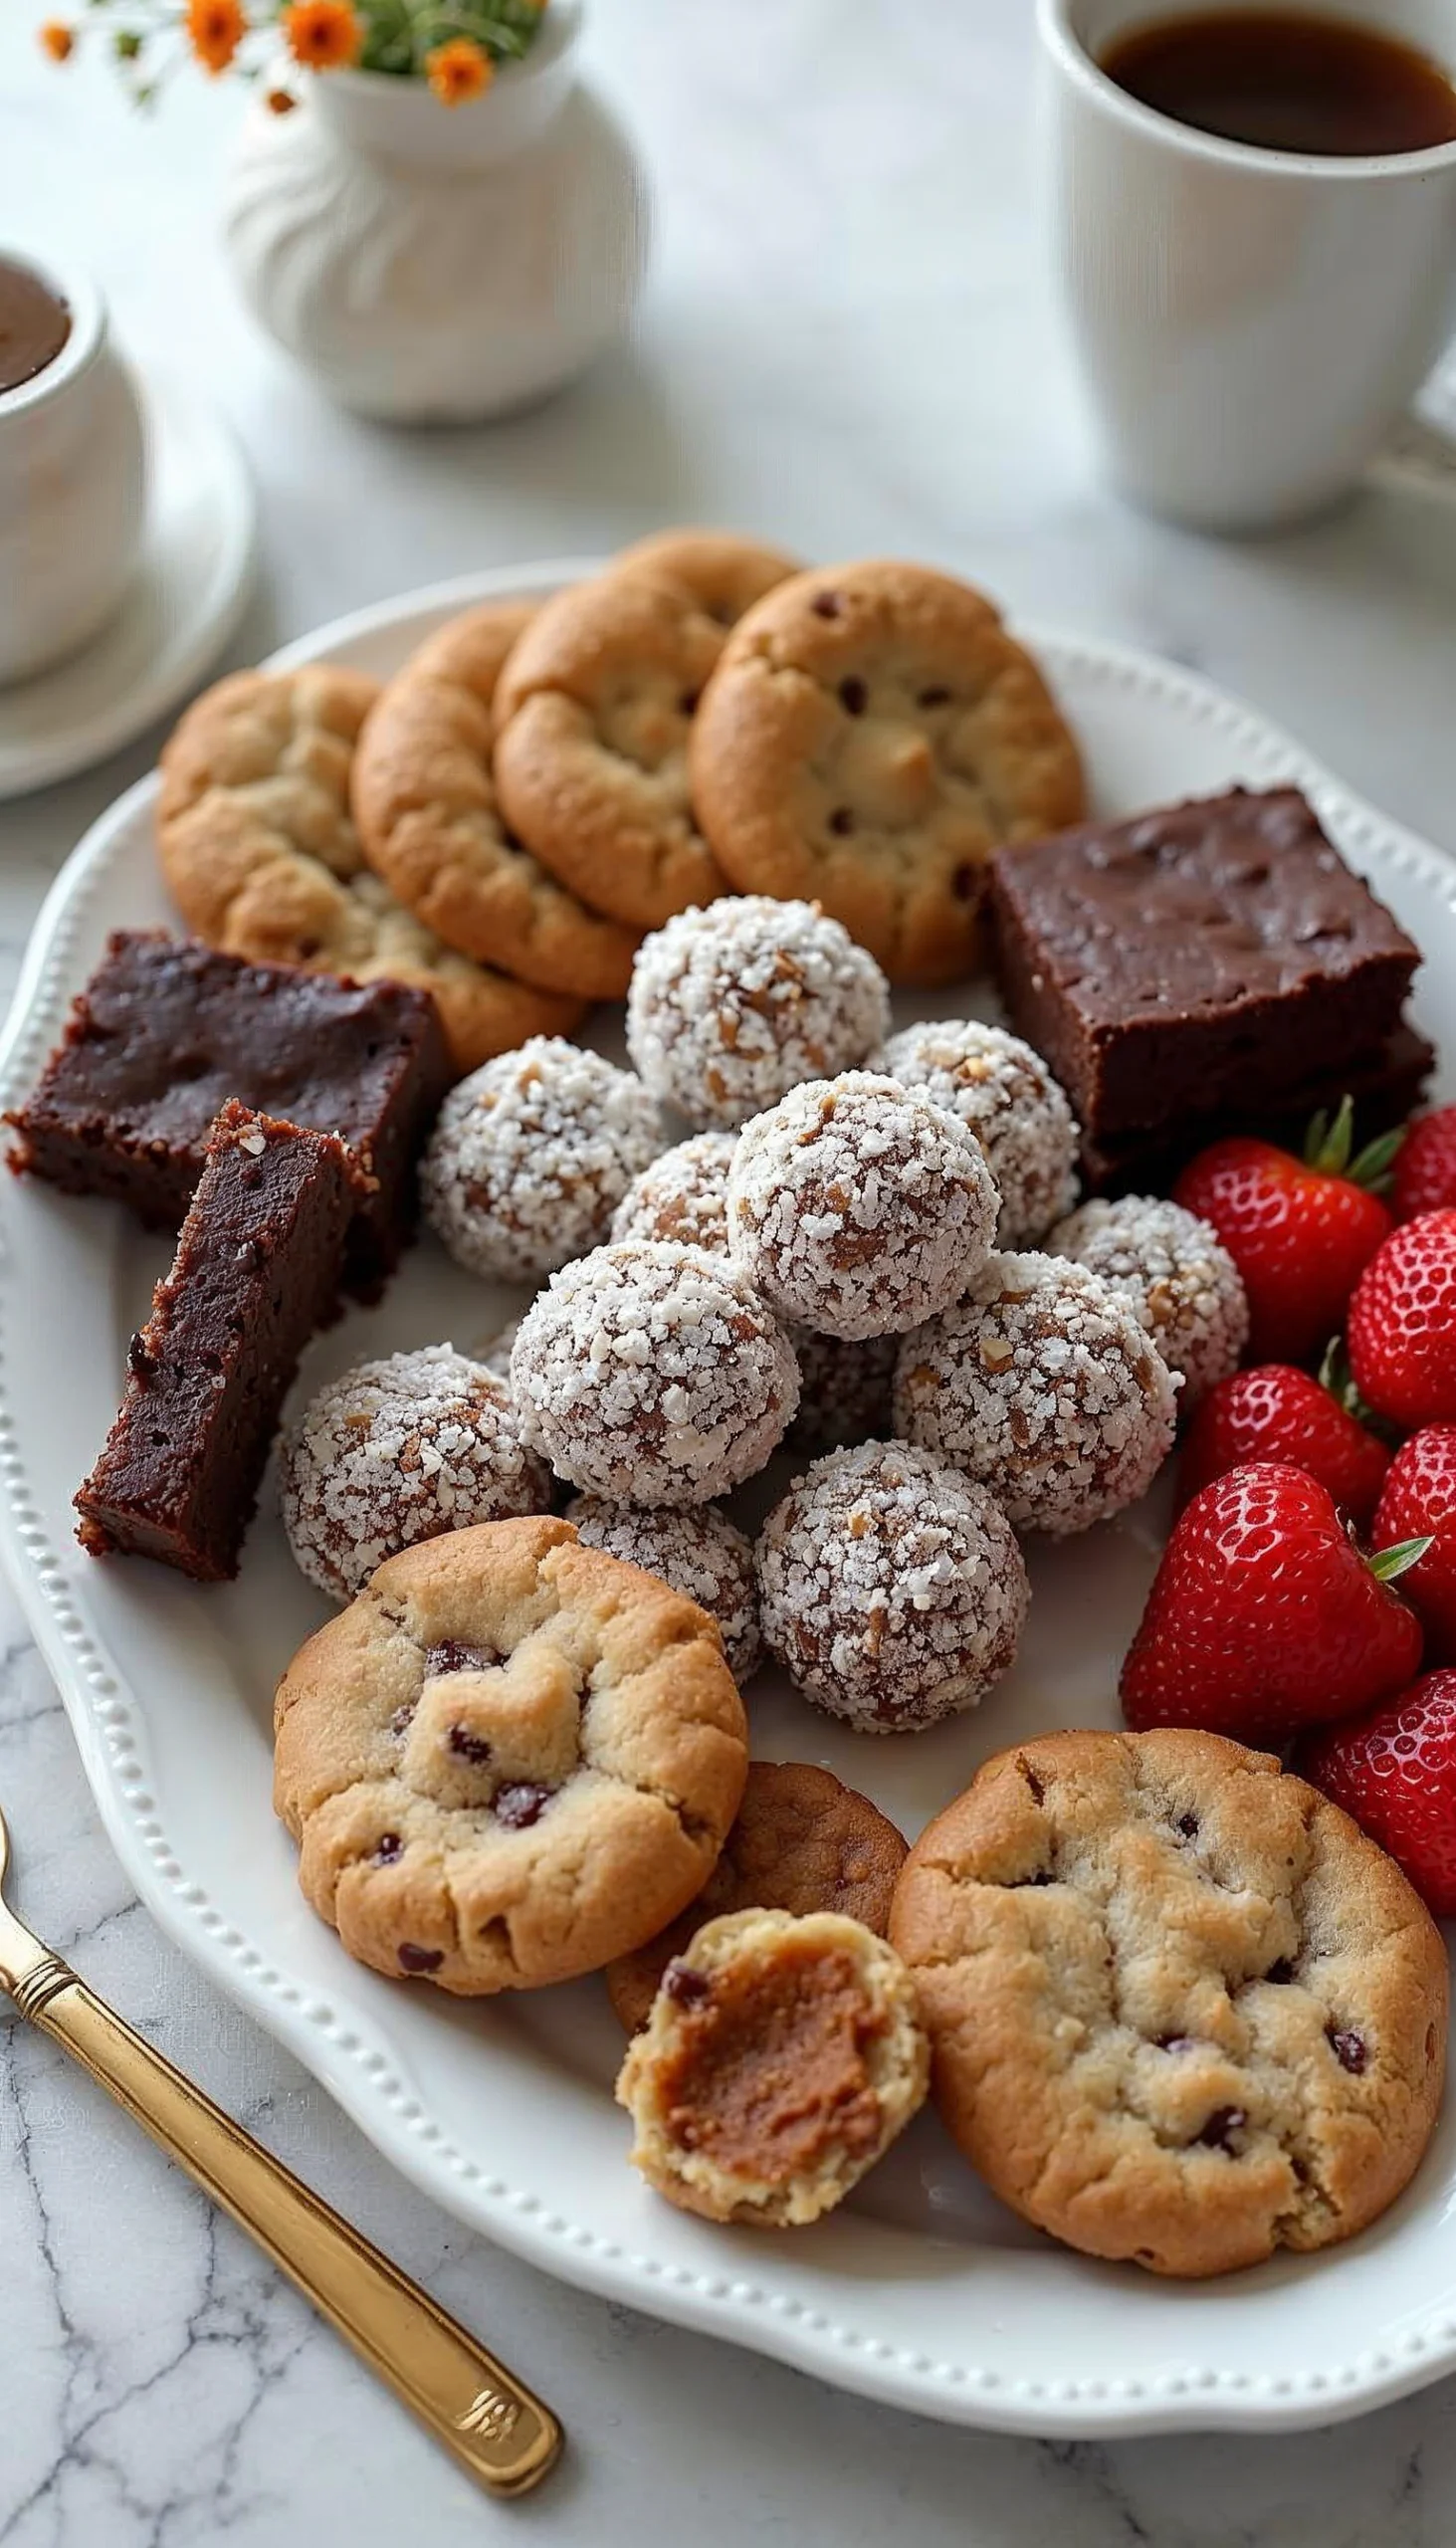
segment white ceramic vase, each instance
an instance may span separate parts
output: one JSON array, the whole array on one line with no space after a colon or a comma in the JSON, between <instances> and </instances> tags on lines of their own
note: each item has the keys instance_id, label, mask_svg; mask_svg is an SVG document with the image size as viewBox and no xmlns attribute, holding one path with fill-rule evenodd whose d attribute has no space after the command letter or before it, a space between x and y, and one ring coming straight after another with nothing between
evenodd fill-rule
<instances>
[{"instance_id":1,"label":"white ceramic vase","mask_svg":"<svg viewBox=\"0 0 1456 2548\"><path fill-rule=\"evenodd\" d=\"M379 418L415 422L486 420L533 402L566 383L626 327L641 288L648 226L644 181L629 140L599 100L577 80L573 56L581 26L577 0L554 0L526 60L503 69L481 100L445 108L422 81L354 71L319 74L291 114L255 107L243 127L225 207L225 234L240 287L261 323L346 407Z\"/></svg>"}]
</instances>

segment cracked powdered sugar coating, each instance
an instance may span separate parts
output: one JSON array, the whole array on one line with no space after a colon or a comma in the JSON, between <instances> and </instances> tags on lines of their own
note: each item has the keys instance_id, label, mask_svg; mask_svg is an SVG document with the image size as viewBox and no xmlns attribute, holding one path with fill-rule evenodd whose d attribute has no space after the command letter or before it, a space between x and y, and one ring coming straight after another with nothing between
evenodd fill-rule
<instances>
[{"instance_id":1,"label":"cracked powdered sugar coating","mask_svg":"<svg viewBox=\"0 0 1456 2548\"><path fill-rule=\"evenodd\" d=\"M809 903L741 895L683 912L645 940L635 961L628 998L626 1044L648 1088L698 1125L733 1128L770 1106L797 1083L854 1066L887 1034L890 1022L889 987L875 959L852 941L844 927Z\"/></svg>"},{"instance_id":2,"label":"cracked powdered sugar coating","mask_svg":"<svg viewBox=\"0 0 1456 2548\"><path fill-rule=\"evenodd\" d=\"M1025 1565L1010 1525L992 1494L928 1452L891 1440L835 1451L814 1464L768 1517L756 1551L763 1639L801 1689L823 1709L868 1733L919 1730L977 1703L1013 1663L1030 1596Z\"/></svg>"},{"instance_id":3,"label":"cracked powdered sugar coating","mask_svg":"<svg viewBox=\"0 0 1456 2548\"><path fill-rule=\"evenodd\" d=\"M821 1335L793 1325L788 1332L800 1368L801 1389L798 1411L788 1438L796 1446L819 1450L884 1437L891 1433L893 1378L902 1338L897 1334L852 1341Z\"/></svg>"},{"instance_id":4,"label":"cracked powdered sugar coating","mask_svg":"<svg viewBox=\"0 0 1456 2548\"><path fill-rule=\"evenodd\" d=\"M1249 1335L1249 1305L1237 1266L1208 1223L1168 1199L1131 1196L1115 1201L1091 1200L1058 1224L1046 1239L1046 1253L1073 1258L1128 1295L1138 1309L1167 1367L1184 1378L1178 1410L1184 1414L1214 1383L1236 1370Z\"/></svg>"},{"instance_id":5,"label":"cracked powdered sugar coating","mask_svg":"<svg viewBox=\"0 0 1456 2548\"><path fill-rule=\"evenodd\" d=\"M747 1283L725 1258L666 1242L631 1242L598 1249L557 1272L521 1320L512 1359L512 1387L528 1438L572 1484L610 1498L650 1505L692 1505L720 1496L761 1469L795 1413L800 1388L797 1365L785 1333Z\"/></svg>"},{"instance_id":6,"label":"cracked powdered sugar coating","mask_svg":"<svg viewBox=\"0 0 1456 2548\"><path fill-rule=\"evenodd\" d=\"M729 1251L734 1262L783 1318L852 1341L910 1329L957 1298L993 1242L999 1200L982 1149L964 1127L925 1095L882 1075L848 1071L835 1079L806 1082L740 1134L728 1181Z\"/></svg>"},{"instance_id":7,"label":"cracked powdered sugar coating","mask_svg":"<svg viewBox=\"0 0 1456 2548\"><path fill-rule=\"evenodd\" d=\"M974 1020L948 1020L915 1026L893 1036L870 1065L922 1090L961 1120L982 1144L1002 1200L996 1241L1003 1248L1033 1247L1076 1200L1078 1129L1069 1101L1039 1053L1008 1030Z\"/></svg>"},{"instance_id":8,"label":"cracked powdered sugar coating","mask_svg":"<svg viewBox=\"0 0 1456 2548\"><path fill-rule=\"evenodd\" d=\"M532 1282L605 1238L613 1211L631 1180L661 1148L662 1134L656 1103L639 1080L595 1054L559 1038L536 1037L470 1074L447 1095L423 1164L420 1181L427 1217L452 1255L473 1273Z\"/></svg>"},{"instance_id":9,"label":"cracked powdered sugar coating","mask_svg":"<svg viewBox=\"0 0 1456 2548\"><path fill-rule=\"evenodd\" d=\"M634 1179L615 1212L611 1228L613 1242L633 1239L662 1240L701 1247L720 1254L728 1253L727 1182L737 1137L729 1133L701 1133L663 1153Z\"/></svg>"},{"instance_id":10,"label":"cracked powdered sugar coating","mask_svg":"<svg viewBox=\"0 0 1456 2548\"><path fill-rule=\"evenodd\" d=\"M1071 1260L1033 1253L991 1256L959 1303L904 1340L896 1374L896 1429L990 1486L1014 1526L1060 1536L1080 1531L1119 1512L1145 1492L1173 1441L1177 1384L1126 1295Z\"/></svg>"},{"instance_id":11,"label":"cracked powdered sugar coating","mask_svg":"<svg viewBox=\"0 0 1456 2548\"><path fill-rule=\"evenodd\" d=\"M443 1345L363 1363L319 1390L281 1444L281 1506L290 1544L304 1575L332 1597L347 1601L386 1559L419 1542L478 1523L548 1511L552 1484L546 1465L526 1447L509 1391L482 1367Z\"/></svg>"},{"instance_id":12,"label":"cracked powdered sugar coating","mask_svg":"<svg viewBox=\"0 0 1456 2548\"><path fill-rule=\"evenodd\" d=\"M581 1540L660 1579L716 1618L722 1631L728 1665L740 1686L752 1673L761 1658L752 1547L746 1537L717 1508L707 1504L688 1509L644 1508L585 1494L571 1500L563 1517L574 1524Z\"/></svg>"}]
</instances>

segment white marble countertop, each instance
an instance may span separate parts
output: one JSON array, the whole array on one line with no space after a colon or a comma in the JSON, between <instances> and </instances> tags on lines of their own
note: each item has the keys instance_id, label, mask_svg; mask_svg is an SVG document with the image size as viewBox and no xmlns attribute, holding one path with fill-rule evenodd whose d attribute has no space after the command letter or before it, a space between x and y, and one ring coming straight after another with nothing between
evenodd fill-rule
<instances>
[{"instance_id":1,"label":"white marble countertop","mask_svg":"<svg viewBox=\"0 0 1456 2548\"><path fill-rule=\"evenodd\" d=\"M1378 803L1456 851L1456 722L1451 713L1456 508L1375 494L1319 528L1263 544L1217 545L1134 519L1098 488L1035 252L1029 0L593 0L590 64L642 137L657 181L660 233L639 338L556 405L494 432L397 433L338 417L249 327L212 247L211 202L237 97L188 79L147 124L129 118L99 63L52 74L34 51L38 0L11 0L0 16L0 230L82 255L99 271L131 354L206 384L245 442L263 503L261 575L235 661L356 605L468 566L596 549L669 520L722 520L823 556L888 550L939 559L982 579L1018 612L1164 651L1257 700ZM36 1926L183 2065L551 2396L574 2436L568 2462L529 2505L485 2504L257 2257L44 2040L0 2018L0 2548L165 2548L319 2539L379 2548L530 2533L594 2547L687 2531L706 2548L872 2540L1176 2548L1438 2548L1456 2529L1456 2391L1448 2385L1336 2434L1283 2441L1173 2440L1101 2448L983 2439L920 2423L551 2284L473 2237L394 2177L286 2056L188 1969L130 1898L90 1804L61 1709L7 1592L0 1592L0 1789L24 1858L20 1900ZM8 988L41 892L91 817L150 759L155 738L66 787L0 810L0 966Z\"/></svg>"}]
</instances>

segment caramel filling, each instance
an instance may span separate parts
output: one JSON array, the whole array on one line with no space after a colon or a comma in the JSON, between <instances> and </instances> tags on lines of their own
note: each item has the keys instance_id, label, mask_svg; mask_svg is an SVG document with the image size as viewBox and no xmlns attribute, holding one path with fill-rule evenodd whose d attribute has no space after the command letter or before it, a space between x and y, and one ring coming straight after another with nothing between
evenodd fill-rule
<instances>
[{"instance_id":1,"label":"caramel filling","mask_svg":"<svg viewBox=\"0 0 1456 2548\"><path fill-rule=\"evenodd\" d=\"M854 1960L847 1952L792 1939L742 1968L696 1978L708 1988L690 2001L678 1993L677 2047L662 2063L661 2086L670 2134L681 2148L701 2151L728 2172L762 2182L783 2182L821 2163L832 2151L858 2157L876 2148L882 2128L880 2100L868 2067L867 2050L885 2030L886 2020L872 2006Z\"/></svg>"}]
</instances>

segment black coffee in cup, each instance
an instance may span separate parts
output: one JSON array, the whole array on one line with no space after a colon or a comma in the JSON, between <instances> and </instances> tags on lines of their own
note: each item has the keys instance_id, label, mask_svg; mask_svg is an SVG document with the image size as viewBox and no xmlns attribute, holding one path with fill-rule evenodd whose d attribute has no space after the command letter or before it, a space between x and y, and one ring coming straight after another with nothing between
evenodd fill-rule
<instances>
[{"instance_id":1,"label":"black coffee in cup","mask_svg":"<svg viewBox=\"0 0 1456 2548\"><path fill-rule=\"evenodd\" d=\"M71 315L66 305L31 269L0 257L0 395L28 382L49 367L63 349L71 333Z\"/></svg>"},{"instance_id":2,"label":"black coffee in cup","mask_svg":"<svg viewBox=\"0 0 1456 2548\"><path fill-rule=\"evenodd\" d=\"M1179 122L1229 140L1276 151L1329 156L1387 155L1423 150L1456 140L1456 86L1437 62L1415 47L1358 22L1292 10L1249 8L1169 17L1130 30L1100 55L1100 66L1127 95Z\"/></svg>"}]
</instances>

